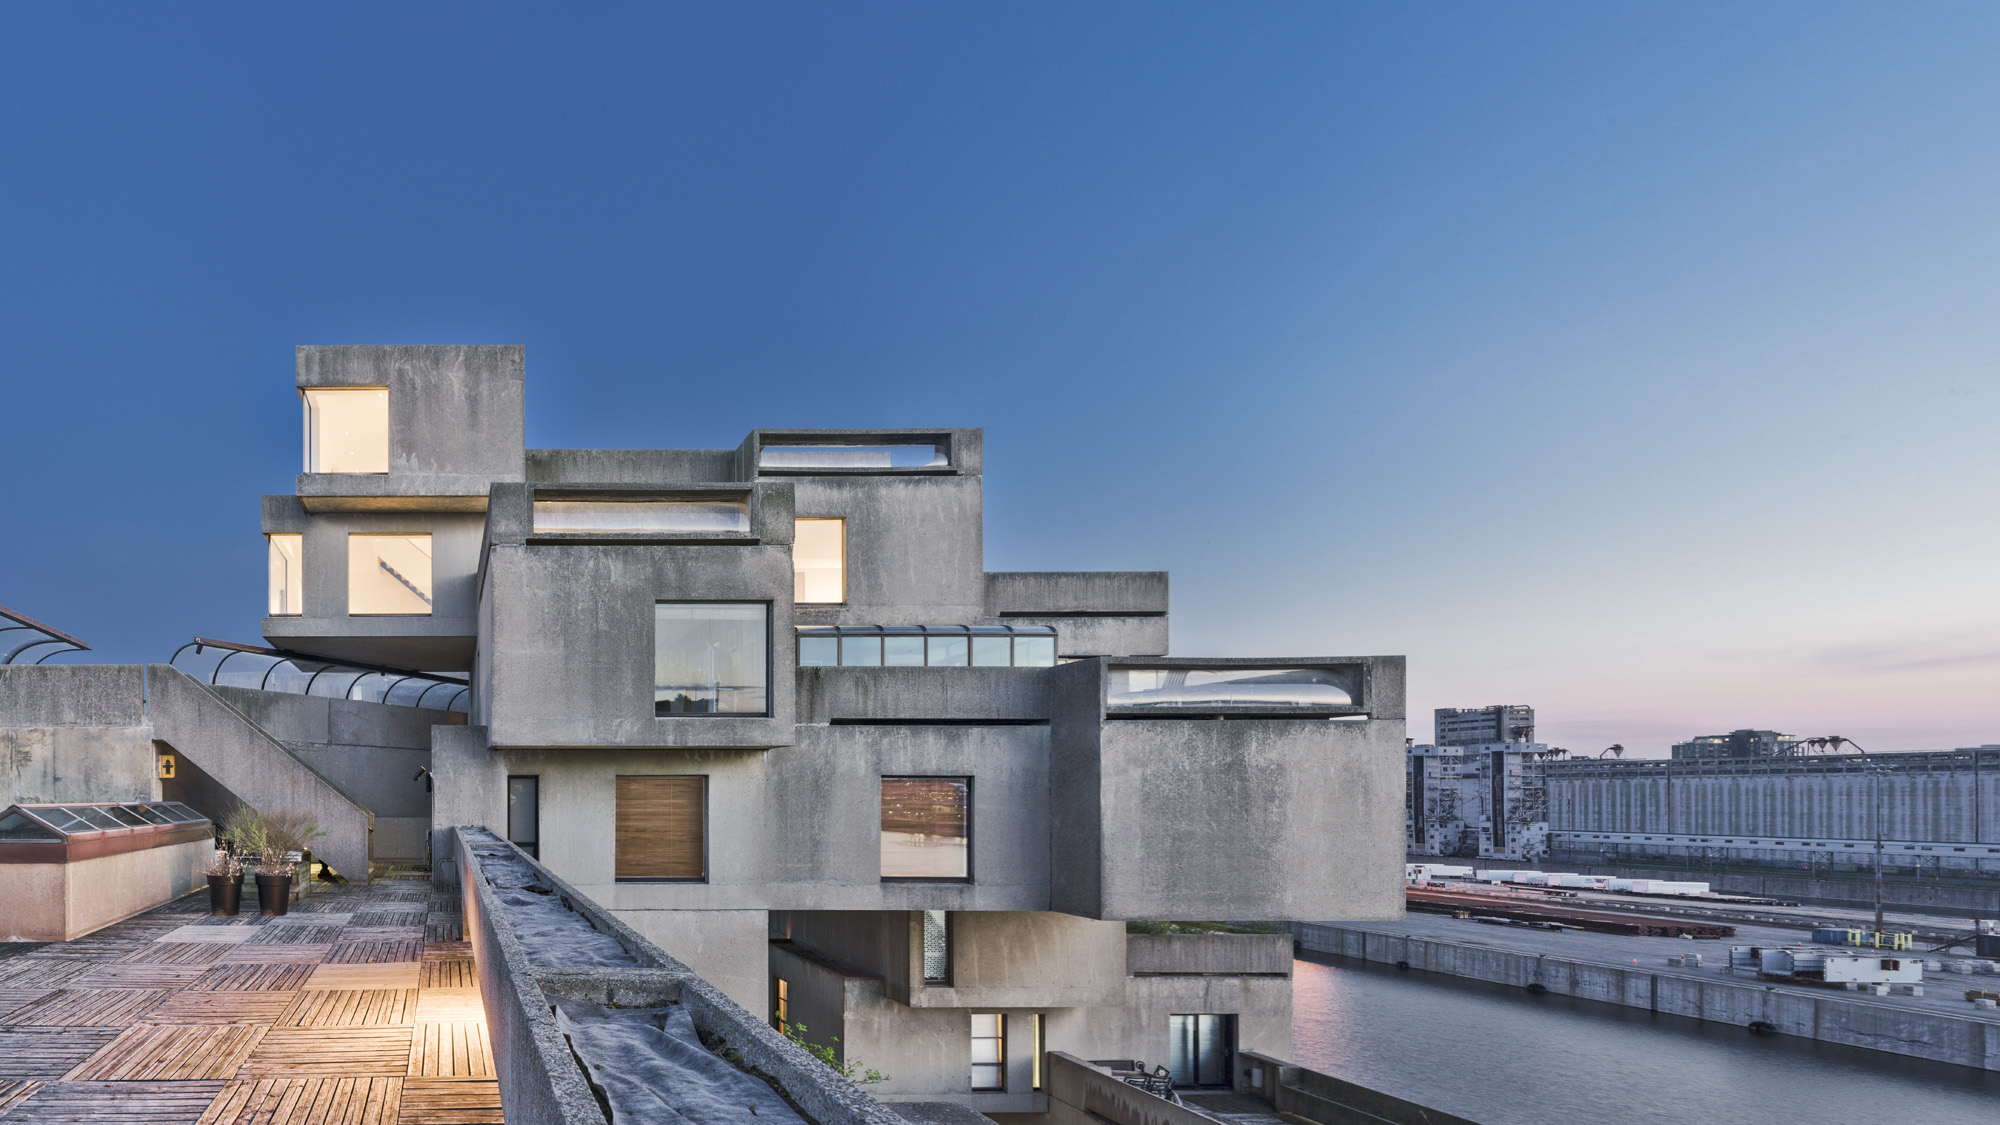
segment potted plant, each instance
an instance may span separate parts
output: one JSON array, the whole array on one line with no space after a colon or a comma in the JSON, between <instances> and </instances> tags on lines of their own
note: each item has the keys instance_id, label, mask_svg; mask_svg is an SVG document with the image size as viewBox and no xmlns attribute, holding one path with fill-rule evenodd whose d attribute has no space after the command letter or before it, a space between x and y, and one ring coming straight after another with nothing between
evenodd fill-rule
<instances>
[{"instance_id":1,"label":"potted plant","mask_svg":"<svg viewBox=\"0 0 2000 1125\"><path fill-rule=\"evenodd\" d=\"M236 916L240 910L242 866L236 857L226 849L218 849L203 867L209 887L211 914L218 916Z\"/></svg>"},{"instance_id":2,"label":"potted plant","mask_svg":"<svg viewBox=\"0 0 2000 1125\"><path fill-rule=\"evenodd\" d=\"M260 855L256 875L260 912L263 916L283 916L288 913L292 880L297 865L286 859L285 853L267 847Z\"/></svg>"},{"instance_id":3,"label":"potted plant","mask_svg":"<svg viewBox=\"0 0 2000 1125\"><path fill-rule=\"evenodd\" d=\"M299 869L307 847L315 840L326 835L310 813L279 811L260 815L258 826L261 843L258 880L261 912L267 915L284 915L288 909L294 878Z\"/></svg>"}]
</instances>

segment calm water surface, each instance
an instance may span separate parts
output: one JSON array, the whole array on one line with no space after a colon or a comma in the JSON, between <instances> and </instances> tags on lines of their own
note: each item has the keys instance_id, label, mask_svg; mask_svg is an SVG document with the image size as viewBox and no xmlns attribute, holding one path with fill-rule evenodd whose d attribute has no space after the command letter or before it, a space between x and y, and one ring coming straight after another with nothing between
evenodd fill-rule
<instances>
[{"instance_id":1,"label":"calm water surface","mask_svg":"<svg viewBox=\"0 0 2000 1125\"><path fill-rule=\"evenodd\" d=\"M1543 1125L1577 1122L1815 1125L2000 1125L2000 1074L1779 1036L1758 1038L1739 1028L1412 971L1317 956L1295 963L1294 1056L1300 1064L1489 1125Z\"/></svg>"}]
</instances>

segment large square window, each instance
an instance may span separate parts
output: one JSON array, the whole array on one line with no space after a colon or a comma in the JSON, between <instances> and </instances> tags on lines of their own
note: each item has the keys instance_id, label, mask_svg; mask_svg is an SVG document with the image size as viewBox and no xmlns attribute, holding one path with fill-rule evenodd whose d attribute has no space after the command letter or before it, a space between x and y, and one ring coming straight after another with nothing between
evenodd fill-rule
<instances>
[{"instance_id":1,"label":"large square window","mask_svg":"<svg viewBox=\"0 0 2000 1125\"><path fill-rule=\"evenodd\" d=\"M796 520L793 553L795 583L794 600L796 604L837 604L846 602L845 569L846 549L845 520L836 518L802 518Z\"/></svg>"},{"instance_id":2,"label":"large square window","mask_svg":"<svg viewBox=\"0 0 2000 1125\"><path fill-rule=\"evenodd\" d=\"M296 533L268 535L268 614L272 616L298 615L302 613L302 535Z\"/></svg>"},{"instance_id":3,"label":"large square window","mask_svg":"<svg viewBox=\"0 0 2000 1125\"><path fill-rule=\"evenodd\" d=\"M655 715L714 715L762 716L768 714L769 642L769 605L762 603L686 603L664 602L656 604L655 639Z\"/></svg>"},{"instance_id":4,"label":"large square window","mask_svg":"<svg viewBox=\"0 0 2000 1125\"><path fill-rule=\"evenodd\" d=\"M348 612L352 615L429 615L433 610L432 536L428 535L349 534L348 541Z\"/></svg>"},{"instance_id":5,"label":"large square window","mask_svg":"<svg viewBox=\"0 0 2000 1125\"><path fill-rule=\"evenodd\" d=\"M880 842L882 879L966 880L970 873L970 777L882 777L881 782Z\"/></svg>"},{"instance_id":6,"label":"large square window","mask_svg":"<svg viewBox=\"0 0 2000 1125\"><path fill-rule=\"evenodd\" d=\"M388 391L386 387L325 387L304 389L305 423L305 460L307 473L388 473L389 463Z\"/></svg>"}]
</instances>

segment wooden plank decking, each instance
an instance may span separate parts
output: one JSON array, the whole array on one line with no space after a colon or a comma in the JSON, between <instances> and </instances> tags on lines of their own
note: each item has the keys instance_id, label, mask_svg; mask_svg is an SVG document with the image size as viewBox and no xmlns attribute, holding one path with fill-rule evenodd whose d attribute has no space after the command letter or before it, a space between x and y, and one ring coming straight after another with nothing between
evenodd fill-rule
<instances>
[{"instance_id":1,"label":"wooden plank decking","mask_svg":"<svg viewBox=\"0 0 2000 1125\"><path fill-rule=\"evenodd\" d=\"M463 941L454 898L408 880L323 890L285 920L260 919L253 902L235 919L209 919L196 895L77 940L0 950L0 1125L487 1125L504 1121L470 945Z\"/></svg>"}]
</instances>

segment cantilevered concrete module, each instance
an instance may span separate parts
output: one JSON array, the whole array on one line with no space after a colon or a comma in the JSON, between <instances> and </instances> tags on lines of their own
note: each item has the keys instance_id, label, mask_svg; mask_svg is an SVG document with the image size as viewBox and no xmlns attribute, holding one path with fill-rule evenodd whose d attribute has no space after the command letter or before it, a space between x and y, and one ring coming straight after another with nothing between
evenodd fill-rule
<instances>
[{"instance_id":1,"label":"cantilevered concrete module","mask_svg":"<svg viewBox=\"0 0 2000 1125\"><path fill-rule=\"evenodd\" d=\"M455 884L457 828L487 827L737 1003L885 1078L868 1089L886 1102L951 1102L991 1113L1046 1113L1053 1055L1165 1065L1182 1086L1246 1082L1247 1054L1290 1055L1290 965L1285 937L1246 926L1156 924L1394 918L1402 911L1403 659L1387 655L1202 659L1170 655L1166 574L985 571L981 430L757 429L730 450L529 450L524 447L525 356L519 347L300 347L295 382L305 422L305 467L292 493L262 499L270 556L266 651L235 645L255 677L231 684L217 662L205 683L162 665L120 680L95 724L140 767L119 794L49 793L44 801L159 797L149 756L172 752L211 772L214 793L320 809L329 863L359 881L372 861L416 858L411 827L426 826L435 877Z\"/></svg>"}]
</instances>

